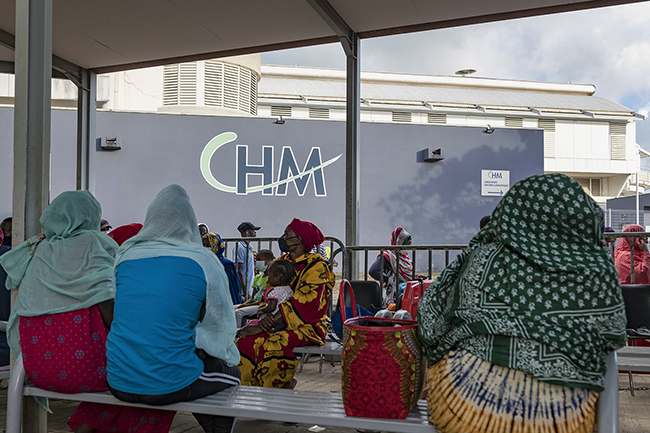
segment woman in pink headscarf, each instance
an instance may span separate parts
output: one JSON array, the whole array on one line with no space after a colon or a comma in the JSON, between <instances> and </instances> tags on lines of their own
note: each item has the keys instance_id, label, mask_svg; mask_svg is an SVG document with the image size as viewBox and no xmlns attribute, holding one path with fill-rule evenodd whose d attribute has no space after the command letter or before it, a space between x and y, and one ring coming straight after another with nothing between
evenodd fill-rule
<instances>
[{"instance_id":1,"label":"woman in pink headscarf","mask_svg":"<svg viewBox=\"0 0 650 433\"><path fill-rule=\"evenodd\" d=\"M381 274L383 274L384 287L382 303L384 307L396 302L399 283L411 281L413 278L413 271L412 262L408 252L402 251L384 250L377 258L370 268L368 272L370 276L377 280L382 279ZM411 235L401 227L397 227L391 234L391 245L396 246L411 245Z\"/></svg>"},{"instance_id":2,"label":"woman in pink headscarf","mask_svg":"<svg viewBox=\"0 0 650 433\"><path fill-rule=\"evenodd\" d=\"M616 247L615 254L615 265L619 275L620 284L631 284L631 269L630 246L630 241L634 240L634 266L635 284L650 284L650 254L648 251L648 239L644 237L636 238L620 238ZM622 232L644 232L643 226L633 224L626 227Z\"/></svg>"},{"instance_id":3,"label":"woman in pink headscarf","mask_svg":"<svg viewBox=\"0 0 650 433\"><path fill-rule=\"evenodd\" d=\"M296 383L294 376L298 363L292 348L303 346L324 344L329 294L334 285L335 277L325 260L318 254L310 253L314 246L322 243L325 239L319 229L313 223L294 219L286 228L278 243L284 254L276 260L289 260L295 268L296 276L290 285L294 293L289 300L279 305L278 313L261 318L258 325L265 331L263 333L241 338L236 342L241 356L239 366L241 374L241 385L294 388ZM269 283L262 298L264 302Z\"/></svg>"}]
</instances>

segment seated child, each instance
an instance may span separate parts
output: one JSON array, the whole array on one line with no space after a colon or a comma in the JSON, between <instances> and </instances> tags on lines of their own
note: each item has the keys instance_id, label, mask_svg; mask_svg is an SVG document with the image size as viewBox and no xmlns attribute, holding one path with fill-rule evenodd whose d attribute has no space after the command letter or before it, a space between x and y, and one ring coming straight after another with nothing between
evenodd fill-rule
<instances>
[{"instance_id":1,"label":"seated child","mask_svg":"<svg viewBox=\"0 0 650 433\"><path fill-rule=\"evenodd\" d=\"M255 266L258 273L255 277L252 285L254 290L254 296L250 298L241 304L235 306L235 315L237 328L241 328L245 323L245 318L256 315L258 307L261 302L263 293L265 288L268 277L268 268L275 259L273 252L269 250L262 249L257 253L256 258Z\"/></svg>"},{"instance_id":2,"label":"seated child","mask_svg":"<svg viewBox=\"0 0 650 433\"><path fill-rule=\"evenodd\" d=\"M291 298L294 292L289 285L295 277L295 270L292 264L286 260L276 260L268 268L268 282L270 287L264 291L263 300L266 304L259 307L257 311L258 320L249 321L247 325L237 331L237 338L260 334L264 330L258 325L259 320L265 317L269 314L276 314L279 310L279 304L285 302Z\"/></svg>"}]
</instances>

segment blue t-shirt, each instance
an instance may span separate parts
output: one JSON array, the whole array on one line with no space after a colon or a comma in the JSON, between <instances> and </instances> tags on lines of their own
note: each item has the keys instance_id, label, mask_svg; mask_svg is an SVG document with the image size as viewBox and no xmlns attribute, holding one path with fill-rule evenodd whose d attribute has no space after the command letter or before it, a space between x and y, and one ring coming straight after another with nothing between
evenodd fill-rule
<instances>
[{"instance_id":1,"label":"blue t-shirt","mask_svg":"<svg viewBox=\"0 0 650 433\"><path fill-rule=\"evenodd\" d=\"M107 343L108 371L108 383L115 389L133 394L160 395L177 391L194 382L203 372L203 363L195 353L194 329L199 320L201 307L206 298L206 278L201 266L190 258L167 256L163 257L124 261L117 267L115 276L116 290L114 317Z\"/></svg>"}]
</instances>

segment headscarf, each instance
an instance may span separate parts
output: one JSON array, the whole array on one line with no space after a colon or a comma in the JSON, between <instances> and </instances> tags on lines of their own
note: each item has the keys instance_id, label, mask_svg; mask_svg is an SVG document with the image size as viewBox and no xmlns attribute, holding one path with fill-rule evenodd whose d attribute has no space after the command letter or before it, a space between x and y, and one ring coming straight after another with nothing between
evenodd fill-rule
<instances>
[{"instance_id":1,"label":"headscarf","mask_svg":"<svg viewBox=\"0 0 650 433\"><path fill-rule=\"evenodd\" d=\"M223 254L225 249L225 243L219 235L211 232L202 236L202 239L206 239L209 241L211 249L214 253L220 260L224 258Z\"/></svg>"},{"instance_id":2,"label":"headscarf","mask_svg":"<svg viewBox=\"0 0 650 433\"><path fill-rule=\"evenodd\" d=\"M8 340L15 355L20 354L19 320L20 316L31 317L80 310L114 298L114 287L112 277L113 259L118 247L116 243L99 230L101 215L101 206L89 191L69 191L61 194L45 209L39 221L45 232L28 240L0 258L0 263L7 272L6 288L10 290L21 286L8 323Z\"/></svg>"},{"instance_id":3,"label":"headscarf","mask_svg":"<svg viewBox=\"0 0 650 433\"><path fill-rule=\"evenodd\" d=\"M225 248L225 243L219 235L211 232L202 236L202 239L207 239L210 244L210 248L221 262L227 275L233 305L241 304L243 295L241 286L241 282L238 275L237 270L233 262L227 259L223 255Z\"/></svg>"},{"instance_id":4,"label":"headscarf","mask_svg":"<svg viewBox=\"0 0 650 433\"><path fill-rule=\"evenodd\" d=\"M399 278L401 282L409 282L412 278L412 261L407 251L401 251L399 254ZM390 244L398 246L401 245L405 245L407 241L411 239L411 235L401 227L397 227L391 234L391 239ZM397 255L393 250L387 250L383 252L385 259L389 261L394 272L398 272Z\"/></svg>"},{"instance_id":5,"label":"headscarf","mask_svg":"<svg viewBox=\"0 0 650 433\"><path fill-rule=\"evenodd\" d=\"M629 257L630 247L630 239L634 239L634 254L635 260L638 264L642 260L643 256L643 250L640 249L638 238L630 238L624 237L620 238L615 251L616 256L627 253ZM643 227L639 225L635 224L631 224L626 227L623 231L624 233L637 232L643 232L645 231Z\"/></svg>"},{"instance_id":6,"label":"headscarf","mask_svg":"<svg viewBox=\"0 0 650 433\"><path fill-rule=\"evenodd\" d=\"M628 238L624 237L619 239L615 249L615 263L619 276L619 280L621 284L630 284L631 280L630 240L634 239L635 282L636 284L645 283L649 280L648 275L643 275L642 269L644 256L648 256L648 252L641 250L639 243L639 238ZM644 228L640 225L632 224L626 227L623 231L624 233L637 232L645 232Z\"/></svg>"},{"instance_id":7,"label":"headscarf","mask_svg":"<svg viewBox=\"0 0 650 433\"><path fill-rule=\"evenodd\" d=\"M294 218L289 227L295 234L301 238L306 251L311 251L315 246L324 242L324 236L317 226L308 221L304 221Z\"/></svg>"},{"instance_id":8,"label":"headscarf","mask_svg":"<svg viewBox=\"0 0 650 433\"><path fill-rule=\"evenodd\" d=\"M431 364L435 364L454 346L464 349L478 357L504 367L517 369L544 381L560 385L586 388L600 391L604 390L605 354L625 345L625 310L616 270L605 249L603 240L604 216L598 204L585 193L577 182L562 174L534 175L516 183L497 205L491 220L471 241L468 249L457 257L425 292L418 311L419 332L423 343L423 352Z\"/></svg>"},{"instance_id":9,"label":"headscarf","mask_svg":"<svg viewBox=\"0 0 650 433\"><path fill-rule=\"evenodd\" d=\"M170 185L162 190L151 203L148 209L142 230L138 234L124 243L118 251L115 262L115 270L124 261L167 256L186 257L198 263L202 269L207 282L206 295L206 314L202 321L195 328L195 345L212 356L223 360L231 365L238 365L240 357L234 342L236 330L234 312L230 298L228 280L221 263L213 253L207 250L202 245L195 214L187 193L180 185Z\"/></svg>"},{"instance_id":10,"label":"headscarf","mask_svg":"<svg viewBox=\"0 0 650 433\"><path fill-rule=\"evenodd\" d=\"M108 233L108 236L115 240L120 246L127 240L139 233L143 226L142 224L138 223L134 223L126 225L120 226Z\"/></svg>"}]
</instances>

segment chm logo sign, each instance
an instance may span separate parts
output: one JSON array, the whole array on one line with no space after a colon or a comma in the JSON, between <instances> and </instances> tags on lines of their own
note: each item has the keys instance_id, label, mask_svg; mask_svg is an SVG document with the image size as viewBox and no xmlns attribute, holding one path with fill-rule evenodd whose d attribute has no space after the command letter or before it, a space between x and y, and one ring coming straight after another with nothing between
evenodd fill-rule
<instances>
[{"instance_id":1,"label":"chm logo sign","mask_svg":"<svg viewBox=\"0 0 650 433\"><path fill-rule=\"evenodd\" d=\"M501 172L489 171L488 173L488 177L494 179L502 179L503 173Z\"/></svg>"},{"instance_id":2,"label":"chm logo sign","mask_svg":"<svg viewBox=\"0 0 650 433\"><path fill-rule=\"evenodd\" d=\"M286 196L288 184L293 183L299 196L304 196L311 179L313 184L315 196L324 198L327 194L323 169L338 160L342 154L323 162L320 147L313 147L301 170L290 146L283 146L280 155L278 169L276 178L274 173L275 151L273 146L262 146L262 165L252 165L248 163L248 145L237 145L236 152L236 167L235 186L226 185L215 178L210 168L210 164L213 156L219 148L237 139L237 134L233 132L225 132L214 137L205 145L200 158L200 170L205 180L212 186L220 191L242 195L259 192L266 195ZM261 176L263 185L248 186L248 176Z\"/></svg>"}]
</instances>

